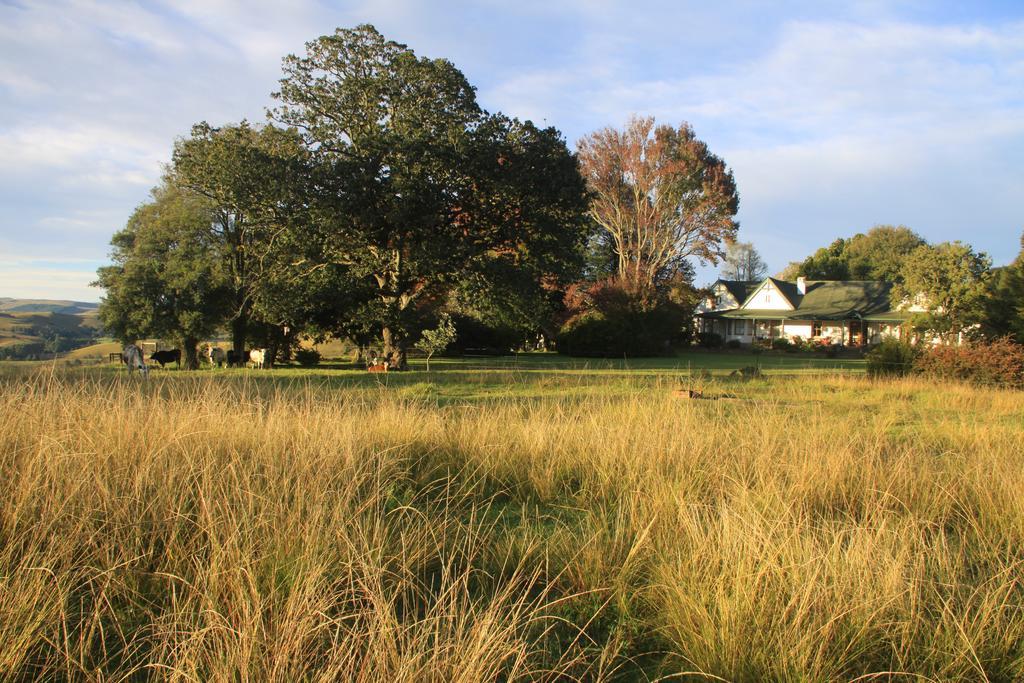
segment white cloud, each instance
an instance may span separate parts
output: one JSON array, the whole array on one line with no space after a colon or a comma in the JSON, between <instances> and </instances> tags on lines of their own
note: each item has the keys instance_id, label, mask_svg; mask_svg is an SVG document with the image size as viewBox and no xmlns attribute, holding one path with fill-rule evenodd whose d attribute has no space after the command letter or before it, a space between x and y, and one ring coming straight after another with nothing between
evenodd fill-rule
<instances>
[{"instance_id":1,"label":"white cloud","mask_svg":"<svg viewBox=\"0 0 1024 683\"><path fill-rule=\"evenodd\" d=\"M938 240L957 235L1013 256L1020 227L1019 187L1024 186L1024 21L940 23L914 19L923 3L894 5L874 2L692 4L577 0L558 4L541 0L421 3L410 0L295 0L156 0L151 3L68 0L0 7L0 251L28 258L50 251L68 256L97 257L159 176L176 137L200 119L216 123L263 118L285 54L302 52L303 43L338 27L373 22L387 37L410 44L420 55L451 58L478 87L483 106L561 128L570 142L601 125L621 125L633 111L674 123L685 119L734 167L740 185L742 227L777 267L842 234L880 222L903 222ZM17 266L33 283L49 265Z\"/></svg>"},{"instance_id":2,"label":"white cloud","mask_svg":"<svg viewBox=\"0 0 1024 683\"><path fill-rule=\"evenodd\" d=\"M82 301L98 301L102 291L87 285L96 279L96 269L87 267L77 268L57 267L50 263L41 264L31 261L0 261L0 296L16 298L35 298L68 299Z\"/></svg>"}]
</instances>

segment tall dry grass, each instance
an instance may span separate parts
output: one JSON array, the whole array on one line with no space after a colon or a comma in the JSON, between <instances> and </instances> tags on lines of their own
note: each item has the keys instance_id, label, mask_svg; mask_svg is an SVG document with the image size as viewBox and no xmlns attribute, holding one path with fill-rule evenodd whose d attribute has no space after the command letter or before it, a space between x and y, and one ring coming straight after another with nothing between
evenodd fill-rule
<instances>
[{"instance_id":1,"label":"tall dry grass","mask_svg":"<svg viewBox=\"0 0 1024 683\"><path fill-rule=\"evenodd\" d=\"M657 383L623 394L534 401L526 397L450 404L403 398L392 388L329 389L307 382L284 387L249 380L179 378L145 383L43 374L0 382L0 680L243 680L468 681L499 680L1013 680L1024 678L1024 395L918 382L812 377L732 388L736 399L679 402Z\"/></svg>"}]
</instances>

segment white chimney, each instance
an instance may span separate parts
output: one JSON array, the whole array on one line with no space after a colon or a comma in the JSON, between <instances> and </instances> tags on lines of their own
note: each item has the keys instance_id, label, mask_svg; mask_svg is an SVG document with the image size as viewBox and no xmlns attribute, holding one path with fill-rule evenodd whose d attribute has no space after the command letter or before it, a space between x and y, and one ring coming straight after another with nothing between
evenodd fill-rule
<instances>
[{"instance_id":1,"label":"white chimney","mask_svg":"<svg viewBox=\"0 0 1024 683\"><path fill-rule=\"evenodd\" d=\"M798 276L796 282L797 290L800 295L806 295L806 278L803 276Z\"/></svg>"}]
</instances>

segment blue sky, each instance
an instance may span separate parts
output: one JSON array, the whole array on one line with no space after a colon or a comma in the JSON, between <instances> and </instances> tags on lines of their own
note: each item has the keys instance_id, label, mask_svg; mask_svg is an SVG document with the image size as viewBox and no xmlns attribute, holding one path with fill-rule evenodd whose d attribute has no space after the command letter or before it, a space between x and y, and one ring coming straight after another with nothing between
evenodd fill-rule
<instances>
[{"instance_id":1,"label":"blue sky","mask_svg":"<svg viewBox=\"0 0 1024 683\"><path fill-rule=\"evenodd\" d=\"M1005 264L1016 255L1024 222L1024 2L699 2L483 0L479 2L385 0L372 2L187 0L164 2L0 0L0 296L99 299L100 291L87 286L107 256L109 239L158 181L174 140L201 119L216 124L263 119L285 54L302 52L304 42L343 26L367 22L425 56L450 58L473 82L484 107L560 128L570 145L594 128L623 124L631 113L648 114L670 124L686 120L735 173L741 197L741 239L754 242L774 272L832 240L884 223L908 225L932 241L961 239ZM700 280L714 279L714 268L701 268Z\"/></svg>"}]
</instances>

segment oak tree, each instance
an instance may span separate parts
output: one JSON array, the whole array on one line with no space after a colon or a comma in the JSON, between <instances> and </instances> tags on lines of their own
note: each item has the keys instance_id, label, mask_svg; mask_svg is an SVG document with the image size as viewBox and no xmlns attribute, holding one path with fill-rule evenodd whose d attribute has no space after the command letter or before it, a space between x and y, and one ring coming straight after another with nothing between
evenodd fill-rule
<instances>
[{"instance_id":1,"label":"oak tree","mask_svg":"<svg viewBox=\"0 0 1024 683\"><path fill-rule=\"evenodd\" d=\"M222 261L230 282L231 309L229 319L233 348L238 353L243 353L252 319L271 324L280 322L259 309L261 301L274 293L269 281L284 277L281 270L288 266L295 236L294 226L307 219L305 197L309 174L308 155L297 132L269 125L256 127L245 121L237 125L214 127L205 122L195 125L189 137L176 141L171 168L171 180L177 185L208 199L214 211L205 240Z\"/></svg>"},{"instance_id":2,"label":"oak tree","mask_svg":"<svg viewBox=\"0 0 1024 683\"><path fill-rule=\"evenodd\" d=\"M501 259L533 264L539 270L557 268L581 242L584 189L573 158L556 130L487 114L477 105L474 89L459 70L447 60L420 58L407 46L385 39L370 25L340 30L306 44L306 55L285 57L284 73L271 118L300 131L316 162L309 241L321 250L311 267L339 267L354 278L372 283L376 296L362 310L383 337L385 359L398 369L406 366L406 350L427 310L433 310L460 277L484 259Z\"/></svg>"},{"instance_id":3,"label":"oak tree","mask_svg":"<svg viewBox=\"0 0 1024 683\"><path fill-rule=\"evenodd\" d=\"M215 245L211 244L209 226L215 219L215 207L204 198L166 182L153 191L153 200L135 209L124 229L115 234L112 240L111 266L100 267L96 284L106 290L98 311L104 327L123 342L131 342L144 337L175 338L181 345L186 369L198 368L197 346L200 340L214 333L229 313L230 283Z\"/></svg>"}]
</instances>

